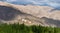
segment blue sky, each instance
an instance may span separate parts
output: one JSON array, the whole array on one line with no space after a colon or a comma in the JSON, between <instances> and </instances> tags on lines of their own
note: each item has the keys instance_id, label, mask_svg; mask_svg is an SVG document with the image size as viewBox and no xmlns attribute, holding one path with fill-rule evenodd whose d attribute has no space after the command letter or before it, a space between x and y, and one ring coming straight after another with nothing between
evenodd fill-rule
<instances>
[{"instance_id":1,"label":"blue sky","mask_svg":"<svg viewBox=\"0 0 60 33\"><path fill-rule=\"evenodd\" d=\"M41 6L39 5L45 6L49 6L55 8L59 8L60 10L60 0L0 0L1 1L3 1L15 4L21 4L25 5L28 4L37 5Z\"/></svg>"}]
</instances>

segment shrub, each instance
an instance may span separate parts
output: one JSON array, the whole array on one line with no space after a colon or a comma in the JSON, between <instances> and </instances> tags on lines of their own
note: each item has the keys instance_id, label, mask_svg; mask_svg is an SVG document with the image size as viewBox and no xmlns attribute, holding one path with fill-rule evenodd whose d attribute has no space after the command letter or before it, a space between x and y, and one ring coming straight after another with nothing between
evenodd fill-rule
<instances>
[{"instance_id":1,"label":"shrub","mask_svg":"<svg viewBox=\"0 0 60 33\"><path fill-rule=\"evenodd\" d=\"M8 24L10 25L6 24L1 24L0 27L0 33L60 33L60 28L55 27L57 28L48 27L45 27L33 25L31 26L27 26L23 24Z\"/></svg>"}]
</instances>

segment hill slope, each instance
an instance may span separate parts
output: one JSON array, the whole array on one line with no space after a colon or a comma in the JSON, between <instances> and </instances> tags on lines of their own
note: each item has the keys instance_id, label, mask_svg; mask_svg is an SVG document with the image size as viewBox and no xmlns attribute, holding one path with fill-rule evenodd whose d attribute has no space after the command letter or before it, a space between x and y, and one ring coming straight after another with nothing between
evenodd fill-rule
<instances>
[{"instance_id":1,"label":"hill slope","mask_svg":"<svg viewBox=\"0 0 60 33\"><path fill-rule=\"evenodd\" d=\"M21 23L25 23L27 25L37 25L48 26L57 27L55 26L60 27L59 24L60 26L60 18L59 13L60 15L60 10L54 10L54 8L46 6L38 6L26 5L28 6L18 5L11 4L4 2L0 2L0 21L4 23L9 23L7 24L11 23L12 24L18 22L21 24Z\"/></svg>"}]
</instances>

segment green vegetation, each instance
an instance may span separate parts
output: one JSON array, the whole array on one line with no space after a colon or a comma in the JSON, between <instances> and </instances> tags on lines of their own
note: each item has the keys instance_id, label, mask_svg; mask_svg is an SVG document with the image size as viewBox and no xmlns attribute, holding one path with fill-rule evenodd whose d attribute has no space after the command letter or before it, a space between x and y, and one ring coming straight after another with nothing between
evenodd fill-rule
<instances>
[{"instance_id":1,"label":"green vegetation","mask_svg":"<svg viewBox=\"0 0 60 33\"><path fill-rule=\"evenodd\" d=\"M37 26L33 25L31 26L27 26L23 24L18 25L20 24L8 24L10 25L6 24L0 24L0 33L60 33L60 28L56 28L48 27Z\"/></svg>"}]
</instances>

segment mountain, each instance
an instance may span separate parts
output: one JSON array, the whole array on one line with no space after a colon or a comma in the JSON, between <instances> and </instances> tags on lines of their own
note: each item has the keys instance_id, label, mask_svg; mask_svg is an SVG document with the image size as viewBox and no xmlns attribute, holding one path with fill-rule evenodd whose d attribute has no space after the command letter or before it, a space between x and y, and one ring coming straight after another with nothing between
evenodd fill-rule
<instances>
[{"instance_id":1,"label":"mountain","mask_svg":"<svg viewBox=\"0 0 60 33\"><path fill-rule=\"evenodd\" d=\"M35 25L48 26L56 27L60 27L59 24L60 26L60 17L59 13L60 15L60 10L54 10L54 8L46 6L40 6L26 5L27 6L21 5L17 5L11 4L4 2L0 2L0 19L1 23L7 23L7 24L11 23L11 24L15 23L19 23L19 24L23 23L27 25Z\"/></svg>"}]
</instances>

